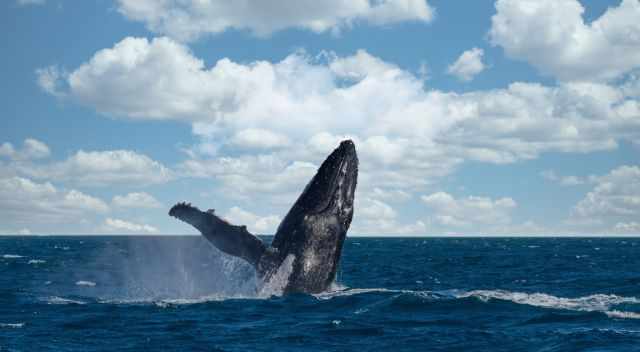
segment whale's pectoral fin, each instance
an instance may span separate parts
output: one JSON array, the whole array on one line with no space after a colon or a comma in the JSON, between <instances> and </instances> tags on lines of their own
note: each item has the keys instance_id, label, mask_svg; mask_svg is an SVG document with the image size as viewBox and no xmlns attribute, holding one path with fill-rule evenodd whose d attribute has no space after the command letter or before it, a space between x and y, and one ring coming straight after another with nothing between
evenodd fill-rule
<instances>
[{"instance_id":1,"label":"whale's pectoral fin","mask_svg":"<svg viewBox=\"0 0 640 352\"><path fill-rule=\"evenodd\" d=\"M265 250L265 247L261 240L247 231L246 226L235 226L215 215L213 209L203 212L187 203L178 203L169 210L169 215L177 218L192 225L202 233L205 238L221 251L228 254L239 257L256 266Z\"/></svg>"}]
</instances>

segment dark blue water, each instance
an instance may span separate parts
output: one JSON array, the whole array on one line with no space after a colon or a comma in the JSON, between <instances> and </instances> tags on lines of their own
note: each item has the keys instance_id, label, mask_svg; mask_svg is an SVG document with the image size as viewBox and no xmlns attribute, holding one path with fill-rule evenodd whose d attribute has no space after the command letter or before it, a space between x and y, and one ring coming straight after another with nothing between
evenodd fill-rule
<instances>
[{"instance_id":1,"label":"dark blue water","mask_svg":"<svg viewBox=\"0 0 640 352\"><path fill-rule=\"evenodd\" d=\"M335 290L321 295L277 296L277 287L257 293L252 270L239 261L223 257L200 237L0 237L0 351L130 351L151 350L174 351L389 351L640 351L640 239L453 239L449 238L405 239L352 238L347 240Z\"/></svg>"}]
</instances>

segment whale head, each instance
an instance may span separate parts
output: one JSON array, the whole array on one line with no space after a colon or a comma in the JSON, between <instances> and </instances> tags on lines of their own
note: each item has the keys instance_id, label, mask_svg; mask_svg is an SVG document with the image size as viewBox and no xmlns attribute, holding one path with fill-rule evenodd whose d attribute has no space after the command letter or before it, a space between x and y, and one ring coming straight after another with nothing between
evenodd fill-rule
<instances>
[{"instance_id":1,"label":"whale head","mask_svg":"<svg viewBox=\"0 0 640 352\"><path fill-rule=\"evenodd\" d=\"M339 222L343 227L348 228L352 219L354 195L356 187L358 171L358 160L354 143L350 140L345 140L330 154L322 164L316 174L308 184L294 205L307 214L334 214L340 217Z\"/></svg>"}]
</instances>

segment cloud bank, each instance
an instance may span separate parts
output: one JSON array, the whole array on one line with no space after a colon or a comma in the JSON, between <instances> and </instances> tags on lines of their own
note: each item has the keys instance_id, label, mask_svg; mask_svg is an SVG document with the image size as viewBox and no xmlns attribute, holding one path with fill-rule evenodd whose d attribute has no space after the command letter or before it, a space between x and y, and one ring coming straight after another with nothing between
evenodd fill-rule
<instances>
[{"instance_id":1,"label":"cloud bank","mask_svg":"<svg viewBox=\"0 0 640 352\"><path fill-rule=\"evenodd\" d=\"M502 47L509 57L528 62L542 72L564 81L602 81L611 80L640 67L640 0L622 0L619 6L611 7L602 15L590 23L585 23L583 16L584 8L577 0L547 0L533 1L499 0L495 2L496 13L493 17L489 37L492 44Z\"/></svg>"},{"instance_id":2,"label":"cloud bank","mask_svg":"<svg viewBox=\"0 0 640 352\"><path fill-rule=\"evenodd\" d=\"M118 0L118 11L130 20L143 22L150 31L166 35L181 41L191 41L208 34L215 34L230 30L247 30L255 35L263 37L288 28L297 28L319 33L330 31L335 34L360 22L364 22L373 25L386 25L408 21L429 22L434 18L434 9L424 0L384 0L380 1L364 0L289 0L274 2L267 2L258 0L240 1L215 0L211 1L181 0Z\"/></svg>"}]
</instances>

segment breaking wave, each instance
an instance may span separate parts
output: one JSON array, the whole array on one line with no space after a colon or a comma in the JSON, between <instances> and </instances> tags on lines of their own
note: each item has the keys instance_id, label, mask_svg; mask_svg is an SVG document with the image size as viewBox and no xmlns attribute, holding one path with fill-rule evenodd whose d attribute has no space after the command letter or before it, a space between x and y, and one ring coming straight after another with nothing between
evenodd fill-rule
<instances>
[{"instance_id":1,"label":"breaking wave","mask_svg":"<svg viewBox=\"0 0 640 352\"><path fill-rule=\"evenodd\" d=\"M410 295L430 300L451 300L469 298L475 298L485 303L495 300L506 301L517 304L541 308L585 312L600 312L612 318L627 319L640 319L640 313L613 309L613 307L624 304L633 305L640 305L640 298L605 294L597 294L581 297L571 298L559 297L544 293L534 293L514 292L503 290L478 290L464 291L454 290L432 291L422 291L379 288L364 288L360 289L349 289L329 291L314 295L317 299L324 300L355 295L375 293L402 295Z\"/></svg>"},{"instance_id":2,"label":"breaking wave","mask_svg":"<svg viewBox=\"0 0 640 352\"><path fill-rule=\"evenodd\" d=\"M633 312L626 312L615 310L611 310L613 306L624 304L640 304L640 299L635 297L626 297L614 295L602 294L596 294L582 297L572 298L559 297L543 293L533 293L513 292L502 290L476 290L461 293L455 296L459 298L474 297L484 302L487 302L493 299L497 300L508 301L518 304L544 308L588 312L600 312L604 313L608 316L616 318L627 318L636 319L640 318L640 314Z\"/></svg>"}]
</instances>

